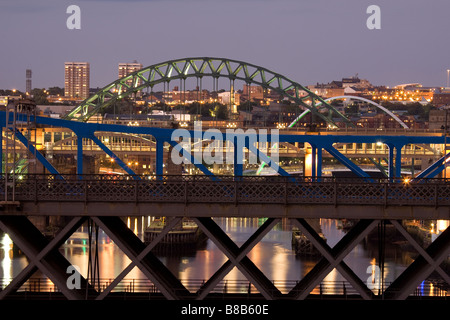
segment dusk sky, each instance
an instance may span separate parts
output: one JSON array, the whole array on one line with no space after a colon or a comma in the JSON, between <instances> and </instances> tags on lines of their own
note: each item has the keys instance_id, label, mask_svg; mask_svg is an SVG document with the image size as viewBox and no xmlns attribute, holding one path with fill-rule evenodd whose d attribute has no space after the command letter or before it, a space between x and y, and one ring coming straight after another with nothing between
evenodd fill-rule
<instances>
[{"instance_id":1,"label":"dusk sky","mask_svg":"<svg viewBox=\"0 0 450 320\"><path fill-rule=\"evenodd\" d=\"M85 61L91 64L91 87L102 87L117 79L117 63L136 60L146 66L177 58L205 56L229 58L256 64L283 75L303 85L328 82L357 74L375 85L394 85L418 81L425 86L445 86L447 79L447 71L450 67L450 0L313 0L82 0L0 0L0 38L1 44L0 89L25 89L25 70L30 67L33 72L33 88L64 87L64 61ZM366 12L368 5L378 5L381 9L381 30L369 30L365 24L369 16ZM69 30L65 24L70 15L65 12L69 5L78 5L81 10L81 30Z\"/></svg>"}]
</instances>

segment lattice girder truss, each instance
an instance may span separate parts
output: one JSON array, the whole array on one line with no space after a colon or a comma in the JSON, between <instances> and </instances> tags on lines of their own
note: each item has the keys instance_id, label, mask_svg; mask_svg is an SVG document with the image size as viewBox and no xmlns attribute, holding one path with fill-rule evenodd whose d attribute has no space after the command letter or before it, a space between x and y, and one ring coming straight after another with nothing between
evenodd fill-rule
<instances>
[{"instance_id":1,"label":"lattice girder truss","mask_svg":"<svg viewBox=\"0 0 450 320\"><path fill-rule=\"evenodd\" d=\"M306 299L329 273L336 268L358 293L361 299L380 299L380 295L374 294L343 260L367 234L379 224L381 220L365 219L359 221L332 249L326 243L305 219L293 219L293 222L318 250L323 258L287 293L283 294L249 258L248 254L281 219L269 217L249 238L243 245L239 246L220 228L212 218L200 217L193 219L228 259L197 291L193 292L187 289L155 255L152 251L168 232L178 224L183 217L173 218L155 239L148 244L144 244L127 226L121 218L112 216L74 217L67 224L53 239L49 240L24 216L9 216L1 215L0 220L0 228L8 234L31 261L0 293L0 299L7 299L16 296L16 291L38 270L47 275L65 297L72 300L95 299L100 300L105 299L136 265L153 284L164 298L171 300L198 300L207 299L219 282L236 266L254 287L260 292L253 297L260 299ZM67 287L67 268L70 264L57 249L74 232L89 218L106 233L131 261L109 285L102 290L81 276L81 289L71 289ZM424 250L397 220L389 220L395 227L417 251L420 255L415 260L382 294L383 299L404 300L435 270L450 286L450 276L439 266L450 253L450 232L448 228L432 243Z\"/></svg>"}]
</instances>

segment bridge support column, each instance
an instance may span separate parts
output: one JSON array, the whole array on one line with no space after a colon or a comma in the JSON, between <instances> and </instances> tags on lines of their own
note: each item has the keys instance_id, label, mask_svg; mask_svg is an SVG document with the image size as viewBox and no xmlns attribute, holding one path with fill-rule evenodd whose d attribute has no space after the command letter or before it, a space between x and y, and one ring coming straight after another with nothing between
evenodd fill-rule
<instances>
[{"instance_id":1,"label":"bridge support column","mask_svg":"<svg viewBox=\"0 0 450 320\"><path fill-rule=\"evenodd\" d=\"M311 176L314 180L316 177L316 170L317 153L317 149L315 145L311 145Z\"/></svg>"},{"instance_id":2,"label":"bridge support column","mask_svg":"<svg viewBox=\"0 0 450 320\"><path fill-rule=\"evenodd\" d=\"M78 175L82 175L83 173L83 143L82 145L83 140L82 136L77 136L77 173Z\"/></svg>"},{"instance_id":3,"label":"bridge support column","mask_svg":"<svg viewBox=\"0 0 450 320\"><path fill-rule=\"evenodd\" d=\"M234 163L234 175L239 177L243 175L243 154L242 150L238 150L239 144L237 140L239 138L235 137L234 137L233 141L234 149L234 160L233 165Z\"/></svg>"},{"instance_id":4,"label":"bridge support column","mask_svg":"<svg viewBox=\"0 0 450 320\"><path fill-rule=\"evenodd\" d=\"M390 144L387 144L389 149L388 166L388 176L391 180L392 177L393 179L395 175L394 158L394 145Z\"/></svg>"},{"instance_id":5,"label":"bridge support column","mask_svg":"<svg viewBox=\"0 0 450 320\"><path fill-rule=\"evenodd\" d=\"M401 154L402 150L402 146L398 146L396 147L395 164L395 177L397 178L401 178L401 167L402 169L401 162L402 158Z\"/></svg>"},{"instance_id":6,"label":"bridge support column","mask_svg":"<svg viewBox=\"0 0 450 320\"><path fill-rule=\"evenodd\" d=\"M159 180L160 179L161 179L164 173L164 147L164 141L160 139L157 139L156 142L156 168L155 172Z\"/></svg>"},{"instance_id":7,"label":"bridge support column","mask_svg":"<svg viewBox=\"0 0 450 320\"><path fill-rule=\"evenodd\" d=\"M317 161L316 166L316 174L317 178L320 178L322 175L322 147L320 147L316 149L316 157Z\"/></svg>"},{"instance_id":8,"label":"bridge support column","mask_svg":"<svg viewBox=\"0 0 450 320\"><path fill-rule=\"evenodd\" d=\"M320 178L322 174L322 152L323 148L322 147L318 147L315 145L311 145L310 154L307 149L307 154L305 154L305 163L304 168L305 176L306 176L310 175L313 179L318 178Z\"/></svg>"},{"instance_id":9,"label":"bridge support column","mask_svg":"<svg viewBox=\"0 0 450 320\"><path fill-rule=\"evenodd\" d=\"M305 157L303 169L304 175L306 177L310 177L315 178L316 176L316 147L311 144L310 143L308 148L305 143Z\"/></svg>"}]
</instances>

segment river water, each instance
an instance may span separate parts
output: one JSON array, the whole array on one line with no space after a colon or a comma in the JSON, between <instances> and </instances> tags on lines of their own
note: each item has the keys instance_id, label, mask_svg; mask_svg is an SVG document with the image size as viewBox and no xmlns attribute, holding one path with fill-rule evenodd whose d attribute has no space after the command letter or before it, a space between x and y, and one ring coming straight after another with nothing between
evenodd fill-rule
<instances>
[{"instance_id":1,"label":"river water","mask_svg":"<svg viewBox=\"0 0 450 320\"><path fill-rule=\"evenodd\" d=\"M288 220L282 220L251 250L247 256L270 280L284 282L300 280L312 269L320 257L296 255L292 247L292 226ZM214 244L210 239L203 246L192 252L160 253L156 255L179 280L193 279L201 281L209 279L228 259ZM101 279L114 279L131 262L112 240L100 229L98 249L99 275ZM367 268L378 264L378 241L365 239L350 252L344 261L365 284L371 276ZM10 238L6 234L0 234L0 278L4 279L3 287L28 264L27 257L14 249ZM60 252L74 265L78 266L81 274L86 277L88 268L88 256L87 227L83 226L64 244L60 248ZM216 218L215 221L238 246L242 245L257 229L265 220L255 218ZM384 281L388 283L393 281L414 259L416 254L403 249L398 245L387 241L385 251ZM329 246L333 247L344 235L345 231L338 227L338 220L320 220L321 230ZM133 232L142 239L145 227L151 221L152 217L129 217L124 220ZM234 281L245 280L244 275L235 267L223 280ZM340 282L346 279L335 269L325 277L324 282ZM146 279L145 275L136 266L126 277L126 279ZM285 293L289 290L280 285L279 290ZM43 276L37 272L36 277Z\"/></svg>"}]
</instances>

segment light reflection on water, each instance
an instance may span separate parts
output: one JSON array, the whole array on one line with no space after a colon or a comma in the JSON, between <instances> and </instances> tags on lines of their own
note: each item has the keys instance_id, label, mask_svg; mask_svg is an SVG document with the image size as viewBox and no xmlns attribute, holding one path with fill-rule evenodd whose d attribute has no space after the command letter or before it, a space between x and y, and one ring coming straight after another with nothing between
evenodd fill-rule
<instances>
[{"instance_id":1,"label":"light reflection on water","mask_svg":"<svg viewBox=\"0 0 450 320\"><path fill-rule=\"evenodd\" d=\"M312 269L321 257L297 256L292 249L292 224L284 220L270 231L247 255L252 262L271 280L299 280ZM189 254L182 253L166 255L157 254L158 257L175 276L180 279L189 279L208 280L228 259L212 241L208 240L205 247ZM113 279L132 262L113 242L105 233L100 230L98 252L101 279ZM363 241L353 249L343 261L365 282L371 274L366 273L368 267L378 259L378 250L376 242L367 242ZM220 218L215 221L239 247L264 223L264 219L250 218ZM82 227L65 244L60 247L60 252L73 264L79 266L82 274L86 278L88 267L87 227ZM12 250L12 243L7 235L0 234L0 278L12 278L20 272L27 264L27 257ZM391 283L413 260L410 254L393 245L387 244L386 251L384 280ZM344 236L345 232L337 228L337 220L321 220L321 231L327 240L327 244L332 247ZM148 223L149 217L130 217L123 221L142 239L144 228ZM246 278L235 266L223 280L245 280ZM324 281L344 281L345 279L335 269L325 277ZM136 267L125 277L129 279L146 279L145 275ZM35 276L41 276L38 272Z\"/></svg>"}]
</instances>

